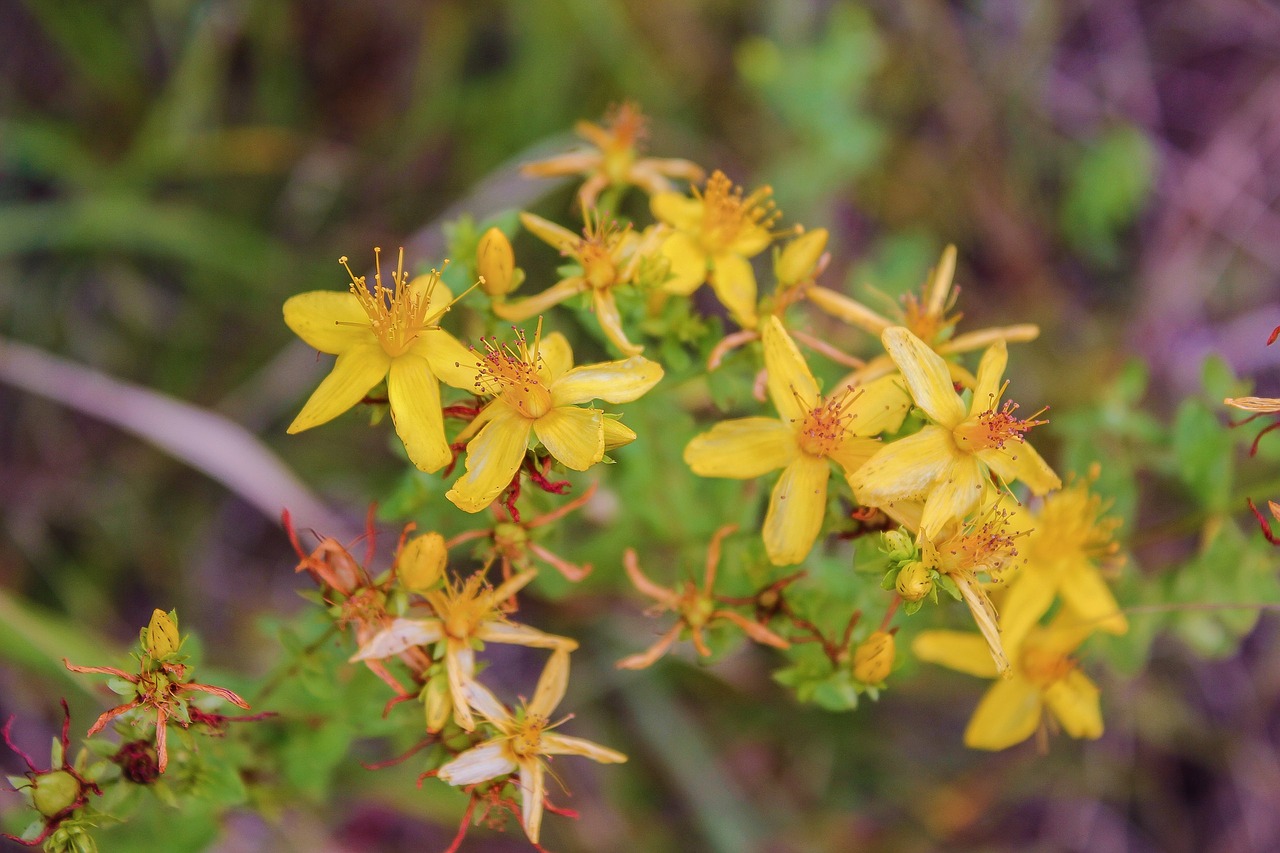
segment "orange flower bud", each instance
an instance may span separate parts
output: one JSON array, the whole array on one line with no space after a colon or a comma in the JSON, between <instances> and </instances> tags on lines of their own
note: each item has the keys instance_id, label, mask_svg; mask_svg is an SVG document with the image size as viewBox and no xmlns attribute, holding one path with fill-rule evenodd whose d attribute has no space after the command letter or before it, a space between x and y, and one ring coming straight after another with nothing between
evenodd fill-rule
<instances>
[{"instance_id":1,"label":"orange flower bud","mask_svg":"<svg viewBox=\"0 0 1280 853\"><path fill-rule=\"evenodd\" d=\"M784 287L798 283L812 277L827 244L829 233L826 229L816 228L805 233L788 243L779 256L775 270L779 285Z\"/></svg>"},{"instance_id":2,"label":"orange flower bud","mask_svg":"<svg viewBox=\"0 0 1280 853\"><path fill-rule=\"evenodd\" d=\"M443 536L435 531L414 538L407 543L400 555L397 565L397 574L402 587L411 592L424 593L436 586L442 576L447 563L447 552Z\"/></svg>"}]
</instances>

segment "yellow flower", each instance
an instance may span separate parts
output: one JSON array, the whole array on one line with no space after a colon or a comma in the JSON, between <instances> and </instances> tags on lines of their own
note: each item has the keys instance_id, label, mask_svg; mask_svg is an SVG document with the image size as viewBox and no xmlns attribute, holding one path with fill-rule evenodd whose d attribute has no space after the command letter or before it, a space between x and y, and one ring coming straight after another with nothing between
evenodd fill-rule
<instances>
[{"instance_id":1,"label":"yellow flower","mask_svg":"<svg viewBox=\"0 0 1280 853\"><path fill-rule=\"evenodd\" d=\"M573 470L584 470L601 461L607 447L621 446L636 437L633 432L594 408L583 409L576 405L595 399L616 404L634 401L653 387L663 376L662 365L635 355L629 359L573 368L570 346L563 336L555 332L542 341L540 328L531 349L521 333L515 348L490 346L473 381L478 392L495 396L457 440L467 440L466 472L445 496L465 512L478 512L489 506L518 473L532 432L555 459Z\"/></svg>"},{"instance_id":2,"label":"yellow flower","mask_svg":"<svg viewBox=\"0 0 1280 853\"><path fill-rule=\"evenodd\" d=\"M921 534L931 539L950 521L962 519L981 502L990 485L989 471L1007 483L1024 481L1034 494L1042 495L1062 485L1058 477L1025 439L1025 432L1044 421L1015 418L1016 403L999 404L1006 385L1001 384L1008 355L1003 340L988 348L982 359L969 408L955 391L945 362L923 341L904 327L891 327L882 336L884 346L903 375L916 405L933 421L918 432L883 446L849 481L860 504L890 509L895 502L924 500Z\"/></svg>"},{"instance_id":3,"label":"yellow flower","mask_svg":"<svg viewBox=\"0 0 1280 853\"><path fill-rule=\"evenodd\" d=\"M952 524L935 538L920 536L920 563L951 581L970 611L988 648L990 657L1000 674L1008 674L1010 664L996 611L982 583L982 575L993 582L1000 582L1006 570L1011 569L1020 556L1015 541L1026 534L1026 530L1011 530L1013 513L1008 508L1009 499L999 499L965 525ZM1046 611L1042 609L1029 613L1019 612L1019 626L1025 627L1035 623Z\"/></svg>"},{"instance_id":4,"label":"yellow flower","mask_svg":"<svg viewBox=\"0 0 1280 853\"><path fill-rule=\"evenodd\" d=\"M976 708L963 737L966 745L974 749L1001 750L1026 740L1039 728L1045 706L1071 737L1097 739L1103 732L1098 689L1069 656L1091 632L1060 617L1047 627L1032 627L1021 636L1006 636L1006 644L1013 666L1010 677L994 683ZM911 648L918 658L981 677L995 678L997 674L982 638L973 634L951 631L926 631L916 638Z\"/></svg>"},{"instance_id":5,"label":"yellow flower","mask_svg":"<svg viewBox=\"0 0 1280 853\"><path fill-rule=\"evenodd\" d=\"M725 421L693 439L686 448L683 458L699 476L751 479L782 467L783 473L773 490L763 531L765 549L774 565L798 564L809 553L821 528L826 510L827 485L832 461L849 479L881 446L871 437L899 426L911 403L897 381L886 379L858 389L847 388L833 396L824 398L798 349L776 317L768 317L762 328L769 397L782 418L750 417Z\"/></svg>"},{"instance_id":6,"label":"yellow flower","mask_svg":"<svg viewBox=\"0 0 1280 853\"><path fill-rule=\"evenodd\" d=\"M1003 601L1007 621L1018 613L1033 614L1032 620L1047 611L1055 596L1061 597L1065 606L1084 624L1094 629L1121 635L1128 630L1128 623L1098 567L1099 561L1116 560L1119 547L1112 539L1120 519L1101 517L1107 506L1100 497L1090 493L1087 483L1077 483L1049 495L1038 512L1026 520L1031 529L1021 550L1026 563L1014 579Z\"/></svg>"},{"instance_id":7,"label":"yellow flower","mask_svg":"<svg viewBox=\"0 0 1280 853\"><path fill-rule=\"evenodd\" d=\"M938 265L931 272L919 298L912 294L905 296L903 307L896 319L888 319L864 305L835 291L819 286L808 289L806 295L813 304L828 314L879 336L892 326L903 325L939 354L945 356L981 349L998 341L1023 342L1034 340L1039 334L1039 326L1028 324L990 328L953 337L955 326L961 317L959 313L951 313L959 291L952 286L956 262L955 246L947 246ZM849 376L851 381L867 381L892 372L895 366L888 356L879 356Z\"/></svg>"},{"instance_id":8,"label":"yellow flower","mask_svg":"<svg viewBox=\"0 0 1280 853\"><path fill-rule=\"evenodd\" d=\"M754 328L757 323L756 307L757 283L749 259L766 249L775 236L769 230L779 216L770 197L772 192L766 186L745 197L721 171L715 171L700 194L695 187L693 199L678 193L663 193L652 196L651 208L655 217L675 229L661 249L670 262L672 275L662 286L671 293L687 295L709 280L719 299L737 323L745 328Z\"/></svg>"},{"instance_id":9,"label":"yellow flower","mask_svg":"<svg viewBox=\"0 0 1280 853\"><path fill-rule=\"evenodd\" d=\"M333 370L315 390L287 431L292 434L323 424L360 402L374 386L385 378L392 419L411 461L420 469L431 473L452 461L444 430L437 377L459 389L471 386L475 373L476 357L437 324L450 305L451 295L436 271L410 281L403 269L403 249L390 288L382 285L379 248L374 250L377 263L373 291L368 290L365 277L352 274L349 292L316 291L297 295L284 302L284 321L305 342L321 352L338 355Z\"/></svg>"},{"instance_id":10,"label":"yellow flower","mask_svg":"<svg viewBox=\"0 0 1280 853\"><path fill-rule=\"evenodd\" d=\"M551 716L564 695L569 674L569 653L561 649L553 654L539 680L532 700L512 714L488 689L474 681L466 686L467 701L499 732L496 736L462 753L441 767L436 775L446 783L460 787L471 786L517 772L522 808L522 823L529 839L536 845L539 839L545 799L546 756L580 755L601 763L621 763L627 760L625 755L593 742L551 731L560 722L553 722Z\"/></svg>"},{"instance_id":11,"label":"yellow flower","mask_svg":"<svg viewBox=\"0 0 1280 853\"><path fill-rule=\"evenodd\" d=\"M470 731L476 726L464 690L475 674L475 648L477 642L503 643L568 651L578 647L574 640L549 634L507 620L500 607L536 576L536 572L528 571L515 576L495 589L487 585L481 572L474 574L463 584L449 583L443 588L424 593L436 616L423 619L398 618L365 642L350 661L376 661L395 656L411 648L443 642L445 664L454 710L454 718L462 728Z\"/></svg>"},{"instance_id":12,"label":"yellow flower","mask_svg":"<svg viewBox=\"0 0 1280 853\"><path fill-rule=\"evenodd\" d=\"M594 208L600 193L607 187L637 185L650 195L671 190L670 177L692 182L701 180L704 173L702 168L687 160L639 157L642 141L646 133L646 118L635 103L625 102L606 114L604 125L583 121L578 122L575 130L594 147L526 164L521 168L524 175L534 177L554 177L581 174L587 178L577 194L583 210Z\"/></svg>"},{"instance_id":13,"label":"yellow flower","mask_svg":"<svg viewBox=\"0 0 1280 853\"><path fill-rule=\"evenodd\" d=\"M595 312L607 337L626 355L638 355L644 348L630 342L624 332L614 294L615 288L636 284L646 267L645 260L658 259L658 230L650 229L643 234L605 222L597 216L590 216L581 236L533 214L521 213L521 220L527 229L574 260L581 268L581 272L567 277L541 293L515 302L495 302L491 308L498 317L517 322L536 315L580 293L591 293Z\"/></svg>"}]
</instances>

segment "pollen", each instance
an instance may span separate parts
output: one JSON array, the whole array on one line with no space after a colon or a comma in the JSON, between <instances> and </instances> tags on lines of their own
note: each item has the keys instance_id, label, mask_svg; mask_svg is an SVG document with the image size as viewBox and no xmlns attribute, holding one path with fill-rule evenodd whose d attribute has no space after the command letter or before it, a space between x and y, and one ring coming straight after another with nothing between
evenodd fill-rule
<instances>
[{"instance_id":1,"label":"pollen","mask_svg":"<svg viewBox=\"0 0 1280 853\"><path fill-rule=\"evenodd\" d=\"M1034 427L1046 424L1047 420L1037 418L1048 409L1043 408L1026 419L1018 418L1015 413L1019 407L1014 401L1006 401L1000 406L998 402L1008 384L1007 381L1000 393L993 396L988 409L964 420L954 428L953 435L958 447L968 452L975 452L986 449L1003 449L1008 442L1024 442L1026 433Z\"/></svg>"},{"instance_id":2,"label":"pollen","mask_svg":"<svg viewBox=\"0 0 1280 853\"><path fill-rule=\"evenodd\" d=\"M388 356L395 357L404 353L424 330L437 328L437 323L444 310L430 314L431 293L439 281L439 272L433 270L428 279L427 286L419 291L409 287L409 275L404 269L404 248L399 249L396 271L391 276L391 286L384 285L381 272L380 248L375 247L375 284L370 290L365 276L356 276L352 271L345 255L338 260L346 269L351 280L349 287L368 317L371 326L381 346Z\"/></svg>"},{"instance_id":3,"label":"pollen","mask_svg":"<svg viewBox=\"0 0 1280 853\"><path fill-rule=\"evenodd\" d=\"M819 458L825 458L834 452L843 444L849 426L854 416L848 413L848 409L862 392L846 391L824 401L820 396L817 405L805 413L796 435L797 444L804 453Z\"/></svg>"},{"instance_id":4,"label":"pollen","mask_svg":"<svg viewBox=\"0 0 1280 853\"><path fill-rule=\"evenodd\" d=\"M549 721L547 717L537 714L529 714L522 722L511 737L510 744L511 752L519 758L539 755L541 751L541 735L549 726Z\"/></svg>"},{"instance_id":5,"label":"pollen","mask_svg":"<svg viewBox=\"0 0 1280 853\"><path fill-rule=\"evenodd\" d=\"M532 348L528 346L524 333L518 330L516 345L499 344L490 340L483 341L486 348L476 380L477 393L493 396L502 400L527 418L536 419L546 415L552 408L551 392L538 372L542 365L539 350L541 331L541 321Z\"/></svg>"},{"instance_id":6,"label":"pollen","mask_svg":"<svg viewBox=\"0 0 1280 853\"><path fill-rule=\"evenodd\" d=\"M707 181L705 188L701 193L694 189L695 195L700 195L703 205L703 217L701 239L705 248L713 253L727 249L736 241L753 229L769 230L781 216L772 199L772 190L768 187L763 187L746 196L724 173L717 170Z\"/></svg>"}]
</instances>

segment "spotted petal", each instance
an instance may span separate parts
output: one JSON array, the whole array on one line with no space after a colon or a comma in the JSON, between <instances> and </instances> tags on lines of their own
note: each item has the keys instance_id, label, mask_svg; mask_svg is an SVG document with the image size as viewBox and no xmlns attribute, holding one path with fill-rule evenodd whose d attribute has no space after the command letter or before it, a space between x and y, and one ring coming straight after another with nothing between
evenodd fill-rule
<instances>
[{"instance_id":1,"label":"spotted petal","mask_svg":"<svg viewBox=\"0 0 1280 853\"><path fill-rule=\"evenodd\" d=\"M765 548L771 562L778 566L798 564L808 555L821 528L825 516L827 490L830 468L826 460L799 454L784 470L772 493L763 531Z\"/></svg>"},{"instance_id":2,"label":"spotted petal","mask_svg":"<svg viewBox=\"0 0 1280 853\"><path fill-rule=\"evenodd\" d=\"M516 771L516 765L506 754L506 750L502 742L488 742L465 751L441 767L436 775L448 784L459 787L464 787L493 779Z\"/></svg>"},{"instance_id":3,"label":"spotted petal","mask_svg":"<svg viewBox=\"0 0 1280 853\"><path fill-rule=\"evenodd\" d=\"M580 738L562 735L555 732L550 732L542 734L542 754L553 755L568 754L584 756L600 763L623 763L627 761L627 756L619 752L596 743Z\"/></svg>"},{"instance_id":4,"label":"spotted petal","mask_svg":"<svg viewBox=\"0 0 1280 853\"><path fill-rule=\"evenodd\" d=\"M499 404L490 420L467 445L466 472L445 496L465 512L478 512L488 507L509 484L518 470L527 449L529 432L533 423L508 406Z\"/></svg>"},{"instance_id":5,"label":"spotted petal","mask_svg":"<svg viewBox=\"0 0 1280 853\"><path fill-rule=\"evenodd\" d=\"M882 343L904 377L916 403L933 421L947 428L953 428L966 417L966 411L954 388L946 362L919 338L904 327L893 327L882 333Z\"/></svg>"},{"instance_id":6,"label":"spotted petal","mask_svg":"<svg viewBox=\"0 0 1280 853\"><path fill-rule=\"evenodd\" d=\"M583 471L602 460L604 453L603 413L595 409L584 409L571 406L560 406L551 410L533 422L533 429L538 438L556 460L574 470Z\"/></svg>"},{"instance_id":7,"label":"spotted petal","mask_svg":"<svg viewBox=\"0 0 1280 853\"><path fill-rule=\"evenodd\" d=\"M769 396L774 406L785 421L797 423L816 405L819 392L818 386L803 357L795 343L776 316L769 316L761 327Z\"/></svg>"},{"instance_id":8,"label":"spotted petal","mask_svg":"<svg viewBox=\"0 0 1280 853\"><path fill-rule=\"evenodd\" d=\"M353 662L363 660L379 660L391 657L412 647L434 643L443 638L443 625L438 618L415 620L398 618L364 643L356 654L349 659Z\"/></svg>"},{"instance_id":9,"label":"spotted petal","mask_svg":"<svg viewBox=\"0 0 1280 853\"><path fill-rule=\"evenodd\" d=\"M551 385L552 405L557 406L575 405L596 399L615 404L632 402L649 391L662 379L664 372L660 363L638 356L634 356L627 359L577 367L564 374Z\"/></svg>"},{"instance_id":10,"label":"spotted petal","mask_svg":"<svg viewBox=\"0 0 1280 853\"><path fill-rule=\"evenodd\" d=\"M775 418L751 417L723 421L691 440L684 452L684 460L698 476L751 479L787 465L798 452L791 427Z\"/></svg>"},{"instance_id":11,"label":"spotted petal","mask_svg":"<svg viewBox=\"0 0 1280 853\"><path fill-rule=\"evenodd\" d=\"M409 351L425 359L438 379L455 388L472 391L476 388L476 379L480 366L480 359L475 351L463 345L447 331L437 328L420 331Z\"/></svg>"}]
</instances>

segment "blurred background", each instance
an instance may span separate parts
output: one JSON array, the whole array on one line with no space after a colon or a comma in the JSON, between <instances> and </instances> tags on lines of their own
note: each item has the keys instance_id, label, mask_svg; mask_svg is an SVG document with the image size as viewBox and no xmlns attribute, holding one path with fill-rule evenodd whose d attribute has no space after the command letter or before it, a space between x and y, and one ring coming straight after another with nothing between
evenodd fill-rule
<instances>
[{"instance_id":1,"label":"blurred background","mask_svg":"<svg viewBox=\"0 0 1280 853\"><path fill-rule=\"evenodd\" d=\"M287 440L283 430L324 369L281 323L280 304L292 293L344 285L336 257L404 243L425 264L443 259L446 221L530 205L567 217L572 188L520 180L517 164L567 147L573 122L633 98L651 115L651 153L692 159L749 185L771 183L786 220L832 230L828 286L914 287L946 243L957 244L965 328L1036 321L1043 337L1017 350L1017 386L1063 413L1086 409L1139 358L1149 377L1140 403L1160 418L1201 387L1202 359L1215 353L1267 395L1280 396L1280 351L1263 346L1280 313L1280 7L1258 0L910 0L872 3L566 0L447 2L299 0L0 0L0 656L0 716L20 715L21 742L39 756L59 720L56 696L71 698L78 728L104 699L61 673L58 659L126 647L154 607L177 607L213 667L260 674L276 656L259 621L301 608L291 549L269 507L286 501L322 532L347 537L360 530L368 498L391 489L400 469L381 432L344 418L320 440ZM573 700L580 730L632 755L623 768L571 768L579 820L547 819L549 850L797 851L894 850L1262 851L1280 849L1280 621L1264 616L1237 652L1207 660L1162 637L1134 674L1098 667L1108 731L1097 743L1055 739L1046 755L1030 743L996 756L964 750L959 735L985 684L934 669L847 715L798 706L751 653L708 669L673 662L623 680L585 640ZM352 761L328 801L285 804L269 819L236 813L210 842L215 850L434 850L448 845L462 807L414 789L411 774L368 774ZM601 587L567 616L575 631L603 633L599 607L633 615L637 598ZM1185 540L1135 541L1131 573L1157 572ZM1136 496L1129 531L1173 523L1159 503ZM465 849L527 850L514 825L505 836L477 830Z\"/></svg>"}]
</instances>

